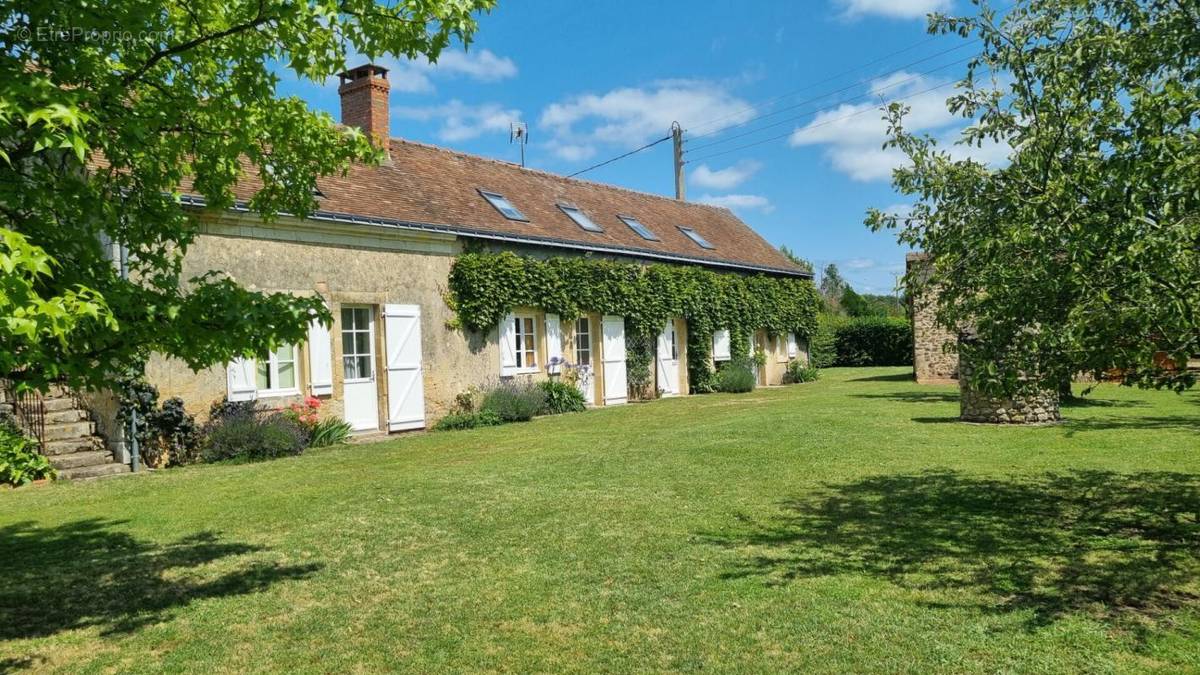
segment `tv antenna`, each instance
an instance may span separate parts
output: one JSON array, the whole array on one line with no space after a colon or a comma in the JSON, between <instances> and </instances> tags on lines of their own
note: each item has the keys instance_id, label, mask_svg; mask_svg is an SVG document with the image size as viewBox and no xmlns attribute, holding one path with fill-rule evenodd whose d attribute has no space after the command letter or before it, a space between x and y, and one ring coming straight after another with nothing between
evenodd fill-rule
<instances>
[{"instance_id":1,"label":"tv antenna","mask_svg":"<svg viewBox=\"0 0 1200 675\"><path fill-rule=\"evenodd\" d=\"M510 123L510 144L517 143L520 147L520 166L525 167L525 148L528 142L528 131L527 124L522 122Z\"/></svg>"}]
</instances>

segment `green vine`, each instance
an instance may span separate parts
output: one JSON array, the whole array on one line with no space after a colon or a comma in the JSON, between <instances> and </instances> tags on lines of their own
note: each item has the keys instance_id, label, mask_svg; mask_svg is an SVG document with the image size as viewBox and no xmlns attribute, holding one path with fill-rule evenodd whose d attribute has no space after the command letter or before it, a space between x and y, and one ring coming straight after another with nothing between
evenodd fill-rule
<instances>
[{"instance_id":1,"label":"green vine","mask_svg":"<svg viewBox=\"0 0 1200 675\"><path fill-rule=\"evenodd\" d=\"M535 307L569 318L588 311L625 317L627 336L652 336L645 344L651 344L668 317L684 317L688 323L688 366L693 390L703 391L711 379L708 364L713 330L729 329L732 357L744 358L750 355L750 338L755 330L765 330L770 336L793 332L804 338L814 333L819 302L815 287L808 279L717 272L700 266L646 265L583 257L555 257L542 260L510 253L467 252L456 259L450 274L448 302L457 314L457 325L472 331L487 332L515 307ZM645 360L649 373L647 355L635 349L635 366Z\"/></svg>"}]
</instances>

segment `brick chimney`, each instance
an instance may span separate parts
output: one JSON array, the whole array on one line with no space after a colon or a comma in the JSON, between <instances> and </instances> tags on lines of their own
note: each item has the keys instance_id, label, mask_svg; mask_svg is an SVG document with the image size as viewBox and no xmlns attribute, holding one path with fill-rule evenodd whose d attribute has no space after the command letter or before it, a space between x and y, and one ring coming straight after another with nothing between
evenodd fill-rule
<instances>
[{"instance_id":1,"label":"brick chimney","mask_svg":"<svg viewBox=\"0 0 1200 675\"><path fill-rule=\"evenodd\" d=\"M390 84L387 79L388 69L369 63L358 67L347 70L339 75L340 83L338 91L341 99L341 120L344 125L357 127L370 136L378 146L386 148L389 137L389 96Z\"/></svg>"}]
</instances>

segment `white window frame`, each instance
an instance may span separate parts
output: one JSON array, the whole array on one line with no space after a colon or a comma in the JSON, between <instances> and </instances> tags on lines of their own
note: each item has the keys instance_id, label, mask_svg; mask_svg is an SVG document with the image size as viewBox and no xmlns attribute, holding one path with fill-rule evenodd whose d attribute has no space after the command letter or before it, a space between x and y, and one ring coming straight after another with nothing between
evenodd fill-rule
<instances>
[{"instance_id":1,"label":"white window frame","mask_svg":"<svg viewBox=\"0 0 1200 675\"><path fill-rule=\"evenodd\" d=\"M259 366L266 365L268 382L279 383L279 366L280 362L274 350L269 354L266 360L255 360L255 384L258 398L265 398L298 395L300 391L299 351L297 344L291 344L292 359L291 363L293 367L294 379L294 386L287 388L278 387L263 389L257 387Z\"/></svg>"},{"instance_id":2,"label":"white window frame","mask_svg":"<svg viewBox=\"0 0 1200 675\"><path fill-rule=\"evenodd\" d=\"M683 226L677 226L678 229L697 245L702 248L708 250L715 250L716 246L714 245L692 228Z\"/></svg>"},{"instance_id":3,"label":"white window frame","mask_svg":"<svg viewBox=\"0 0 1200 675\"><path fill-rule=\"evenodd\" d=\"M605 230L598 224L581 208L571 204L561 203L557 203L558 208L583 230L594 233L601 233Z\"/></svg>"},{"instance_id":4,"label":"white window frame","mask_svg":"<svg viewBox=\"0 0 1200 675\"><path fill-rule=\"evenodd\" d=\"M528 217L507 197L499 193L482 189L478 189L479 194L494 208L507 219L522 222L529 222Z\"/></svg>"},{"instance_id":5,"label":"white window frame","mask_svg":"<svg viewBox=\"0 0 1200 675\"><path fill-rule=\"evenodd\" d=\"M513 346L516 362L515 374L528 374L540 372L538 349L538 324L537 317L533 314L513 313L514 323ZM534 361L533 365L523 364L524 355L532 352ZM532 342L532 348L526 347L523 339L526 335ZM526 334L523 330L526 319L529 323L531 332Z\"/></svg>"},{"instance_id":6,"label":"white window frame","mask_svg":"<svg viewBox=\"0 0 1200 675\"><path fill-rule=\"evenodd\" d=\"M626 215L618 215L618 217L629 229L637 234L643 239L649 241L660 241L660 238L646 225L641 221L635 217Z\"/></svg>"}]
</instances>

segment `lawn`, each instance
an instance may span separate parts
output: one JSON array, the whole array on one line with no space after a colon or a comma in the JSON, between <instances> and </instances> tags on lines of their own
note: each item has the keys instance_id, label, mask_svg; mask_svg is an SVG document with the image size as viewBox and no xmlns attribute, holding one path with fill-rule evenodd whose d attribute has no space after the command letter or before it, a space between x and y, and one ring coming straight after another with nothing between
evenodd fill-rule
<instances>
[{"instance_id":1,"label":"lawn","mask_svg":"<svg viewBox=\"0 0 1200 675\"><path fill-rule=\"evenodd\" d=\"M414 435L260 464L199 467L104 481L0 491L0 669L67 671L517 671L928 672L1200 670L1200 396L1101 387L1059 427L997 428L958 424L955 388L916 385L899 369L836 369L816 383L735 395L709 395L599 410L484 430Z\"/></svg>"}]
</instances>

